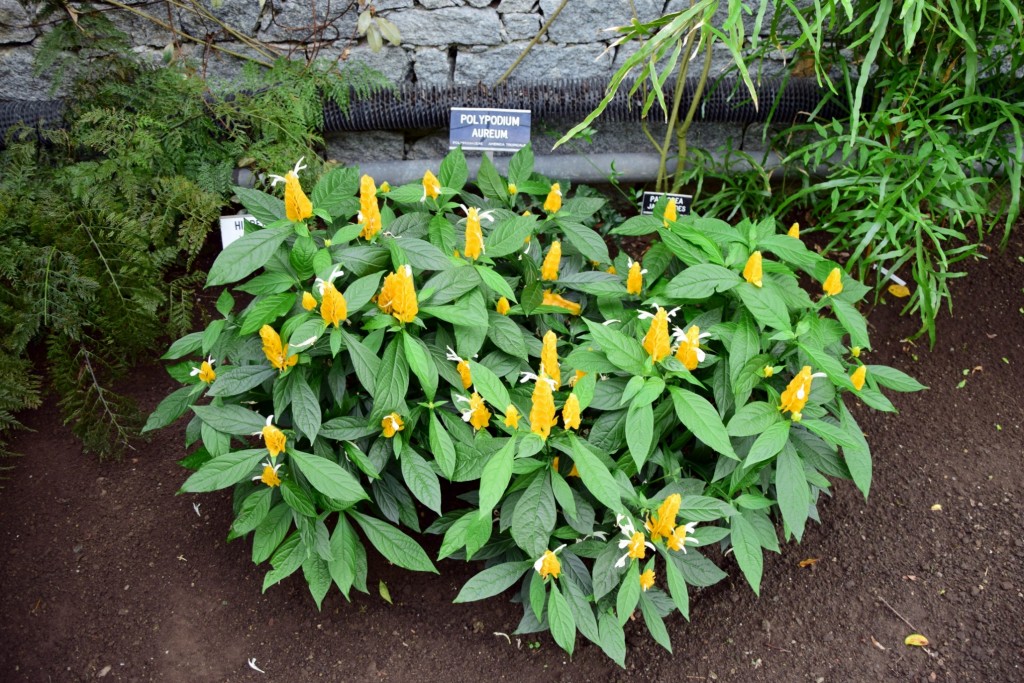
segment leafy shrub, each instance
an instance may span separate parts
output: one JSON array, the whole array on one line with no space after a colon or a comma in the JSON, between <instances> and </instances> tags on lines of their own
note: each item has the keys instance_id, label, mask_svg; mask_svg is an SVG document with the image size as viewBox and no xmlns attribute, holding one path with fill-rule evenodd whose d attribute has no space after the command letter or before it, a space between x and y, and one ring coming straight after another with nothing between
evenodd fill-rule
<instances>
[{"instance_id":1,"label":"leafy shrub","mask_svg":"<svg viewBox=\"0 0 1024 683\"><path fill-rule=\"evenodd\" d=\"M774 520L781 520L784 536L799 539L833 478L851 478L866 496L872 479L869 448L844 400L848 394L879 410L894 410L880 388L911 392L922 386L896 369L861 363L871 343L856 302L869 290L805 246L795 234L775 234L774 219L732 227L719 220L657 215L630 218L611 232L654 237L641 262L611 253L589 224L603 200L563 196L569 189L533 173L529 147L511 158L507 180L483 159L477 192L468 186L463 153L454 150L421 184L382 189L350 167L328 171L305 196L296 170L284 176L284 201L256 190L235 189L245 206L262 222L221 254L210 270L208 286L240 283L217 300L222 317L175 342L165 356L184 386L162 401L146 428L160 428L188 413L185 493L233 488L236 514L230 537L252 534L254 563L270 562L263 590L301 569L318 606L334 582L347 597L352 589L367 590L366 541L399 567L436 572L424 549L399 526L418 533L424 508L436 516L425 532L443 534L438 558L483 559L488 566L464 586L456 601L484 600L520 583L523 633L549 629L556 642L571 654L578 631L622 665L625 655L624 624L637 607L655 640L670 648L664 617L676 609L688 618L689 588L712 585L726 575L707 555L731 548L750 586L759 592L764 550L780 550Z\"/></svg>"}]
</instances>

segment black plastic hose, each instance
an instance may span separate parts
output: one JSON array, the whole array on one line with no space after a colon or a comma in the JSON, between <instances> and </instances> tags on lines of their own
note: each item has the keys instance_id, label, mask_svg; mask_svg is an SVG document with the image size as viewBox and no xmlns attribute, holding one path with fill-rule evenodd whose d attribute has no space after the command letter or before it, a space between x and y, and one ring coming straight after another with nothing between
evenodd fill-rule
<instances>
[{"instance_id":1,"label":"black plastic hose","mask_svg":"<svg viewBox=\"0 0 1024 683\"><path fill-rule=\"evenodd\" d=\"M608 84L605 80L591 79L536 83L508 83L492 89L481 86L422 87L406 84L394 91L381 90L365 98L353 97L347 114L331 101L324 105L324 131L422 130L448 127L451 107L469 107L531 110L535 121L579 121L596 108L603 98ZM808 119L818 109L816 118L833 119L846 112L831 99L821 106L826 93L813 79L762 79L757 87L759 106L755 107L745 86L733 76L709 82L695 117L697 121L745 124L770 121L788 124ZM48 101L0 101L0 148L5 145L9 128L21 124L38 129L62 126L63 100ZM602 115L601 120L611 122L640 122L642 109L642 94L629 95L630 84L623 84ZM684 112L688 108L697 82L691 78L686 83L681 105ZM665 90L666 100L670 100L673 93L671 88Z\"/></svg>"}]
</instances>

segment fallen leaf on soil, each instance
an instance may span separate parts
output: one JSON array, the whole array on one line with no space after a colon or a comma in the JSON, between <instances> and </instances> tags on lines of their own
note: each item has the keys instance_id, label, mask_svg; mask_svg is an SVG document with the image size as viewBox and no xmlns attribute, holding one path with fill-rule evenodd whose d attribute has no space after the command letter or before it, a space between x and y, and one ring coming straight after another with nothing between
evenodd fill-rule
<instances>
[{"instance_id":1,"label":"fallen leaf on soil","mask_svg":"<svg viewBox=\"0 0 1024 683\"><path fill-rule=\"evenodd\" d=\"M931 506L930 510L933 511L942 511L942 507L941 504L935 504Z\"/></svg>"},{"instance_id":2,"label":"fallen leaf on soil","mask_svg":"<svg viewBox=\"0 0 1024 683\"><path fill-rule=\"evenodd\" d=\"M379 584L379 593L382 598L389 604L393 604L389 591L384 581L380 579Z\"/></svg>"},{"instance_id":3,"label":"fallen leaf on soil","mask_svg":"<svg viewBox=\"0 0 1024 683\"><path fill-rule=\"evenodd\" d=\"M873 645L878 649L882 651L886 651L887 649L872 636L871 635L871 640Z\"/></svg>"},{"instance_id":4,"label":"fallen leaf on soil","mask_svg":"<svg viewBox=\"0 0 1024 683\"><path fill-rule=\"evenodd\" d=\"M910 634L905 639L905 645L919 647L925 647L929 645L928 639L924 636L920 634Z\"/></svg>"},{"instance_id":5,"label":"fallen leaf on soil","mask_svg":"<svg viewBox=\"0 0 1024 683\"><path fill-rule=\"evenodd\" d=\"M799 562L798 565L801 568L805 568L812 565L816 564L819 560L819 558L808 558Z\"/></svg>"},{"instance_id":6,"label":"fallen leaf on soil","mask_svg":"<svg viewBox=\"0 0 1024 683\"><path fill-rule=\"evenodd\" d=\"M910 295L910 290L905 285L891 284L888 288L888 292L894 296L898 298L904 298Z\"/></svg>"}]
</instances>

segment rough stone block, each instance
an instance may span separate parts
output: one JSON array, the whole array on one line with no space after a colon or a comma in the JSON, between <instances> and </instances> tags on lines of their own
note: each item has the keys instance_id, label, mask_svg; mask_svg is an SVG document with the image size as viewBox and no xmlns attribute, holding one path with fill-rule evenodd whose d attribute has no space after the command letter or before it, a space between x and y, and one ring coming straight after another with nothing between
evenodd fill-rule
<instances>
[{"instance_id":1,"label":"rough stone block","mask_svg":"<svg viewBox=\"0 0 1024 683\"><path fill-rule=\"evenodd\" d=\"M404 134L399 132L376 131L378 132L346 132L332 134L327 140L327 158L348 165L357 165L361 162L374 161L399 160L403 158L405 146ZM378 184L387 179L377 179Z\"/></svg>"},{"instance_id":2,"label":"rough stone block","mask_svg":"<svg viewBox=\"0 0 1024 683\"><path fill-rule=\"evenodd\" d=\"M509 13L513 12L518 13L533 12L537 6L537 0L501 0L497 9L499 13Z\"/></svg>"},{"instance_id":3,"label":"rough stone block","mask_svg":"<svg viewBox=\"0 0 1024 683\"><path fill-rule=\"evenodd\" d=\"M389 80L396 83L402 83L411 78L412 56L405 48L386 44L382 50L376 53L372 52L368 45L362 44L352 47L346 60L360 62L371 68L378 71ZM327 56L333 50L325 50L323 55ZM332 57L337 54L336 48Z\"/></svg>"},{"instance_id":4,"label":"rough stone block","mask_svg":"<svg viewBox=\"0 0 1024 683\"><path fill-rule=\"evenodd\" d=\"M7 44L28 43L35 39L37 32L31 25L36 13L36 8L33 4L26 8L16 0L0 0L0 44Z\"/></svg>"},{"instance_id":5,"label":"rough stone block","mask_svg":"<svg viewBox=\"0 0 1024 683\"><path fill-rule=\"evenodd\" d=\"M451 81L451 67L447 51L433 48L419 48L414 51L414 61L413 68L416 82L420 85L433 86L441 86L448 85Z\"/></svg>"},{"instance_id":6,"label":"rough stone block","mask_svg":"<svg viewBox=\"0 0 1024 683\"><path fill-rule=\"evenodd\" d=\"M466 45L496 45L502 43L501 30L501 23L496 12L490 9L480 9L465 7L454 7L434 10L413 10L395 13L387 16L401 31L403 45L416 46Z\"/></svg>"},{"instance_id":7,"label":"rough stone block","mask_svg":"<svg viewBox=\"0 0 1024 683\"><path fill-rule=\"evenodd\" d=\"M604 31L606 28L628 24L632 18L630 3L622 1L612 3L605 0L573 0L567 4L548 30L547 34L551 41L558 43L588 43L600 40L612 40L616 33ZM638 18L642 21L649 21L661 16L664 0L634 0ZM562 0L540 0L540 7L546 21L557 9Z\"/></svg>"},{"instance_id":8,"label":"rough stone block","mask_svg":"<svg viewBox=\"0 0 1024 683\"><path fill-rule=\"evenodd\" d=\"M579 79L609 75L611 71L611 57L604 53L604 44L584 45L567 45L537 44L513 72L512 79L544 81L560 79ZM462 84L482 83L490 85L514 62L526 45L526 41L481 51L477 53L459 53L456 59L455 82Z\"/></svg>"},{"instance_id":9,"label":"rough stone block","mask_svg":"<svg viewBox=\"0 0 1024 683\"><path fill-rule=\"evenodd\" d=\"M125 10L113 10L105 14L117 28L128 35L132 44L138 46L163 47L172 41L171 31L146 18ZM125 4L137 5L139 10L163 22L167 22L167 8L165 3L147 4L137 2ZM174 15L178 15L179 11L174 9Z\"/></svg>"},{"instance_id":10,"label":"rough stone block","mask_svg":"<svg viewBox=\"0 0 1024 683\"><path fill-rule=\"evenodd\" d=\"M430 10L437 9L459 6L462 4L456 0L420 0L420 4L425 8Z\"/></svg>"},{"instance_id":11,"label":"rough stone block","mask_svg":"<svg viewBox=\"0 0 1024 683\"><path fill-rule=\"evenodd\" d=\"M276 0L266 6L261 20L260 39L269 42L292 41L307 41L311 39L322 39L328 41L346 39L354 34L358 13L348 5L326 0L316 0L314 9L307 0Z\"/></svg>"},{"instance_id":12,"label":"rough stone block","mask_svg":"<svg viewBox=\"0 0 1024 683\"><path fill-rule=\"evenodd\" d=\"M510 40L531 40L537 33L541 26L541 21L539 16L535 14L515 13L506 13L502 17L506 32Z\"/></svg>"},{"instance_id":13,"label":"rough stone block","mask_svg":"<svg viewBox=\"0 0 1024 683\"><path fill-rule=\"evenodd\" d=\"M35 53L33 49L22 47L0 48L0 100L6 99L19 100L46 100L67 95L62 89L54 93L50 93L51 79L45 76L39 77L34 76L32 70Z\"/></svg>"},{"instance_id":14,"label":"rough stone block","mask_svg":"<svg viewBox=\"0 0 1024 683\"><path fill-rule=\"evenodd\" d=\"M261 11L259 3L252 0L224 0L219 8L214 9L210 0L199 0L214 17L229 27L247 36L255 36L259 28ZM181 29L193 36L201 38L210 33L215 34L223 30L218 25L205 19L189 11L179 10L179 18Z\"/></svg>"}]
</instances>

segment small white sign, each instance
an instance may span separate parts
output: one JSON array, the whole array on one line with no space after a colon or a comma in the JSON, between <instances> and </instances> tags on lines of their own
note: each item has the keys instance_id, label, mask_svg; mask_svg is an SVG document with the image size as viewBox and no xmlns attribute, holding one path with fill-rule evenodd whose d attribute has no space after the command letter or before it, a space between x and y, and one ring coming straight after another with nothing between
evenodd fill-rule
<instances>
[{"instance_id":1,"label":"small white sign","mask_svg":"<svg viewBox=\"0 0 1024 683\"><path fill-rule=\"evenodd\" d=\"M230 244L244 235L244 222L247 221L259 225L263 225L250 214L239 214L230 216L222 216L220 219L220 228L222 243L222 248L226 248Z\"/></svg>"}]
</instances>

